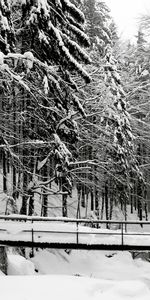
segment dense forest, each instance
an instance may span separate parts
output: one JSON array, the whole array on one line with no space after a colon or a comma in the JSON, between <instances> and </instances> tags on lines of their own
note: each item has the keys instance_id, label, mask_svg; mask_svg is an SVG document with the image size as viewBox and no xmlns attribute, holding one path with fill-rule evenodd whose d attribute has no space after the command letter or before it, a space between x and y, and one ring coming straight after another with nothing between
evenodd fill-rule
<instances>
[{"instance_id":1,"label":"dense forest","mask_svg":"<svg viewBox=\"0 0 150 300\"><path fill-rule=\"evenodd\" d=\"M149 132L150 120L149 113L150 109L149 102L150 78L149 57L150 46L147 38L150 25L150 16L143 16L140 22L135 45L129 41L123 42L119 39L116 26L112 18L108 6L102 1L86 0L0 0L0 97L0 160L1 192L5 214L14 213L31 215L52 216L49 207L49 200L56 195L61 201L61 213L63 217L68 217L68 200L76 190L76 217L83 217L80 212L84 207L85 217L88 217L88 210L92 211L95 217L101 219L112 219L114 207L119 207L126 220L129 206L131 213L136 212L140 220L148 218L150 192L149 188L150 168L150 139ZM37 201L40 207L39 211L36 210Z\"/></svg>"}]
</instances>

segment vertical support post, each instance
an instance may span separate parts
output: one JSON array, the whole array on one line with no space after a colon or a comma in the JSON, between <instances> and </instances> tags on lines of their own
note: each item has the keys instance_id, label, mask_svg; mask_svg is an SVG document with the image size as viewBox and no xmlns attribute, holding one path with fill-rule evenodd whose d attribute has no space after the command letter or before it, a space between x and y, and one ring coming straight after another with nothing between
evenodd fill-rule
<instances>
[{"instance_id":1,"label":"vertical support post","mask_svg":"<svg viewBox=\"0 0 150 300\"><path fill-rule=\"evenodd\" d=\"M124 243L123 232L123 223L121 223L121 243L122 247Z\"/></svg>"},{"instance_id":2,"label":"vertical support post","mask_svg":"<svg viewBox=\"0 0 150 300\"><path fill-rule=\"evenodd\" d=\"M31 231L32 237L32 246L31 257L34 257L34 232L33 227ZM32 223L33 225L33 221L32 219Z\"/></svg>"},{"instance_id":3,"label":"vertical support post","mask_svg":"<svg viewBox=\"0 0 150 300\"><path fill-rule=\"evenodd\" d=\"M78 220L76 224L77 224L77 237L76 242L77 240L77 244L78 246L79 238L78 225Z\"/></svg>"}]
</instances>

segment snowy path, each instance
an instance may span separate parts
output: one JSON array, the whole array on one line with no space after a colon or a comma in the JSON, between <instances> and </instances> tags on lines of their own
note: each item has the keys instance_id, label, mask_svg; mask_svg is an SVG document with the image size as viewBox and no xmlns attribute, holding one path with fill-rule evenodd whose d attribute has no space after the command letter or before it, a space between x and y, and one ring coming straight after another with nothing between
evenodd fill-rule
<instances>
[{"instance_id":1,"label":"snowy path","mask_svg":"<svg viewBox=\"0 0 150 300\"><path fill-rule=\"evenodd\" d=\"M150 224L146 222L144 229L140 232L141 231L134 232L130 231L126 232L123 228L118 230L111 230L102 228L98 229L76 224L71 222L65 223L61 220L49 221L44 222L44 221L29 220L25 222L23 222L20 217L19 221L5 220L6 221L0 220L0 244L13 245L35 247L53 247L60 248L62 247L84 249L96 249L133 250L150 250L150 232L145 227Z\"/></svg>"}]
</instances>

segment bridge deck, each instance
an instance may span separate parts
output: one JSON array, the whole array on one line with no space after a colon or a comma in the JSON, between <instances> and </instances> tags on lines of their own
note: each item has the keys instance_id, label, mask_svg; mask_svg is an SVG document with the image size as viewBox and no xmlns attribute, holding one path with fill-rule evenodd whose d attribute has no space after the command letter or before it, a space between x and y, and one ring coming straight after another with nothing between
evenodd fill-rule
<instances>
[{"instance_id":1,"label":"bridge deck","mask_svg":"<svg viewBox=\"0 0 150 300\"><path fill-rule=\"evenodd\" d=\"M1 239L0 244L2 246L19 247L36 248L47 249L45 248L56 249L61 249L80 250L97 250L116 251L125 251L144 252L149 252L150 250L150 246L148 245L128 245L106 244L85 244L67 243L63 243L43 242L43 243L28 241L14 241L8 240L2 241Z\"/></svg>"}]
</instances>

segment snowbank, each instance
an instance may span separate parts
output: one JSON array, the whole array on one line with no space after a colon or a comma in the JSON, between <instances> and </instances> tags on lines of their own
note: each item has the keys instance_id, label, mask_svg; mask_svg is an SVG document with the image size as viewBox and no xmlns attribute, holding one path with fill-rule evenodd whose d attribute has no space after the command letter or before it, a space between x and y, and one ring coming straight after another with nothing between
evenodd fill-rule
<instances>
[{"instance_id":1,"label":"snowbank","mask_svg":"<svg viewBox=\"0 0 150 300\"><path fill-rule=\"evenodd\" d=\"M8 256L8 275L34 275L35 273L34 268L34 264L30 261L26 259L22 256L18 255L10 254Z\"/></svg>"},{"instance_id":2,"label":"snowbank","mask_svg":"<svg viewBox=\"0 0 150 300\"><path fill-rule=\"evenodd\" d=\"M141 259L133 260L131 255L129 252L91 251L85 251L75 250L71 251L69 255L64 251L62 250L41 250L36 253L35 257L31 259L39 273L40 274L53 274L76 275L92 277L103 279L124 281L122 280L141 280L145 279L150 281L150 263L142 261Z\"/></svg>"},{"instance_id":3,"label":"snowbank","mask_svg":"<svg viewBox=\"0 0 150 300\"><path fill-rule=\"evenodd\" d=\"M141 260L142 259L133 260L131 254L127 252L86 251L72 251L68 255L65 251L52 249L50 250L41 250L37 252L34 258L30 261L18 255L10 254L8 256L8 275L21 275L25 274L29 276L0 276L0 280L1 300L40 300L42 299L47 300L51 299L56 300L74 300L78 299L87 300L109 300L150 300L150 264ZM34 268L39 272L35 273Z\"/></svg>"}]
</instances>

